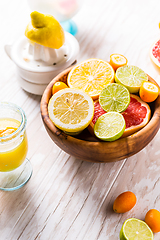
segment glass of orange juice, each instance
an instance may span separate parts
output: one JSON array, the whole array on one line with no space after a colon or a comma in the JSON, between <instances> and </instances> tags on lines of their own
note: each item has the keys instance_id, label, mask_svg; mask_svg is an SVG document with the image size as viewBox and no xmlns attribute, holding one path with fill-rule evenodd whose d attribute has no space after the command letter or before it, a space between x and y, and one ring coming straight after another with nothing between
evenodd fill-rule
<instances>
[{"instance_id":1,"label":"glass of orange juice","mask_svg":"<svg viewBox=\"0 0 160 240\"><path fill-rule=\"evenodd\" d=\"M22 109L16 105L12 103L6 102L0 102L0 190L10 191L18 189L28 182L32 174L32 166L30 162L26 157L28 150L28 143L26 131L26 125L27 121L25 113Z\"/></svg>"}]
</instances>

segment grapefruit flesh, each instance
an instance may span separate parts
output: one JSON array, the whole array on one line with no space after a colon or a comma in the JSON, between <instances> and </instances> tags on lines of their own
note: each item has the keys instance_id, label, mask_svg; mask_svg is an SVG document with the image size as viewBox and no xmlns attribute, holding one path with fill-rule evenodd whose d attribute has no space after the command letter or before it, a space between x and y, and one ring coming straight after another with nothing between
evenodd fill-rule
<instances>
[{"instance_id":1,"label":"grapefruit flesh","mask_svg":"<svg viewBox=\"0 0 160 240\"><path fill-rule=\"evenodd\" d=\"M126 124L126 128L122 136L122 137L126 137L131 135L134 133L135 133L145 126L149 121L151 116L151 111L149 105L141 100L139 96L131 94L131 98L130 103L128 107L122 114L125 120ZM94 129L94 125L99 116L100 116L105 113L106 113L101 107L98 101L95 101L94 104L95 109L94 114L93 120L92 121L88 128L88 129L92 135L94 134L93 127Z\"/></svg>"},{"instance_id":2,"label":"grapefruit flesh","mask_svg":"<svg viewBox=\"0 0 160 240\"><path fill-rule=\"evenodd\" d=\"M94 115L92 121L94 125L95 123L99 117L105 113L107 112L101 108L103 107L101 107L98 100L97 99L94 103Z\"/></svg>"},{"instance_id":3,"label":"grapefruit flesh","mask_svg":"<svg viewBox=\"0 0 160 240\"><path fill-rule=\"evenodd\" d=\"M159 40L155 42L152 46L150 50L150 57L153 62L159 67L160 67L160 40Z\"/></svg>"}]
</instances>

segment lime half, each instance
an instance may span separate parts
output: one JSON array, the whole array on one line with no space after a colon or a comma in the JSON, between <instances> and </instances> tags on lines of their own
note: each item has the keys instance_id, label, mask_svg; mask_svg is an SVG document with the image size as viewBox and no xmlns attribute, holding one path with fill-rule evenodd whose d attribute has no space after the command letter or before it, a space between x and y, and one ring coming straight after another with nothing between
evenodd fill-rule
<instances>
[{"instance_id":1,"label":"lime half","mask_svg":"<svg viewBox=\"0 0 160 240\"><path fill-rule=\"evenodd\" d=\"M154 238L153 233L149 227L144 221L134 218L130 218L125 221L121 229L120 234L120 240L153 240Z\"/></svg>"},{"instance_id":2,"label":"lime half","mask_svg":"<svg viewBox=\"0 0 160 240\"><path fill-rule=\"evenodd\" d=\"M114 141L121 137L124 132L126 126L124 118L121 113L115 112L109 112L100 116L97 120L94 126L94 132L97 137L102 140L107 141Z\"/></svg>"},{"instance_id":3,"label":"lime half","mask_svg":"<svg viewBox=\"0 0 160 240\"><path fill-rule=\"evenodd\" d=\"M116 83L112 83L107 85L106 86L101 92L99 98L99 102L101 106L106 112L114 111L118 112L122 112L125 111L128 106L130 102L130 94L127 88L120 84Z\"/></svg>"},{"instance_id":4,"label":"lime half","mask_svg":"<svg viewBox=\"0 0 160 240\"><path fill-rule=\"evenodd\" d=\"M130 92L130 93L134 93L138 92L141 86L144 81L148 81L148 77L146 73L141 69L136 66L126 65L117 69L115 76L115 81L122 84L126 87L127 87Z\"/></svg>"}]
</instances>

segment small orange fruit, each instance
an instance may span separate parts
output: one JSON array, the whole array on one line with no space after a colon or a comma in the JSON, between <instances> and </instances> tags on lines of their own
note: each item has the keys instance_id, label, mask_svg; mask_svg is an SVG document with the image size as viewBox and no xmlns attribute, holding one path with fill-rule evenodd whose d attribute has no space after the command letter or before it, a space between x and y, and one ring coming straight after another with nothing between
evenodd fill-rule
<instances>
[{"instance_id":1,"label":"small orange fruit","mask_svg":"<svg viewBox=\"0 0 160 240\"><path fill-rule=\"evenodd\" d=\"M151 82L145 81L144 81L141 86L139 92L140 97L143 101L148 102L153 102L158 97L159 93L160 90L158 86Z\"/></svg>"},{"instance_id":2,"label":"small orange fruit","mask_svg":"<svg viewBox=\"0 0 160 240\"><path fill-rule=\"evenodd\" d=\"M160 232L160 212L158 210L154 209L150 209L146 214L145 219L145 221L154 233Z\"/></svg>"},{"instance_id":3,"label":"small orange fruit","mask_svg":"<svg viewBox=\"0 0 160 240\"><path fill-rule=\"evenodd\" d=\"M64 82L61 82L59 81L55 83L52 88L52 94L54 94L60 90L65 88L69 88L68 87Z\"/></svg>"},{"instance_id":4,"label":"small orange fruit","mask_svg":"<svg viewBox=\"0 0 160 240\"><path fill-rule=\"evenodd\" d=\"M121 193L115 200L113 206L113 210L117 213L124 213L132 209L136 203L137 200L135 195L134 193L130 191L128 191Z\"/></svg>"},{"instance_id":5,"label":"small orange fruit","mask_svg":"<svg viewBox=\"0 0 160 240\"><path fill-rule=\"evenodd\" d=\"M110 55L110 64L116 72L117 69L118 68L127 64L128 62L127 58L120 54L114 54Z\"/></svg>"}]
</instances>

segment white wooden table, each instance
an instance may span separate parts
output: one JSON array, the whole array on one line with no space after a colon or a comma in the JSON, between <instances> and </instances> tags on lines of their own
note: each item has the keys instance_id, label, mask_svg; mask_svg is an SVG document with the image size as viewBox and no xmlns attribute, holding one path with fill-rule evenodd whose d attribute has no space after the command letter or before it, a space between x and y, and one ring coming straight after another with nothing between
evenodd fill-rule
<instances>
[{"instance_id":1,"label":"white wooden table","mask_svg":"<svg viewBox=\"0 0 160 240\"><path fill-rule=\"evenodd\" d=\"M33 174L29 182L22 189L12 192L0 192L0 239L5 240L84 240L119 240L119 234L122 224L127 218L134 217L143 220L148 209L155 208L160 211L160 131L148 146L136 155L120 162L102 164L84 162L66 154L54 144L48 135L43 125L40 113L40 103L41 97L26 92L20 87L16 78L15 65L8 57L4 50L4 45L13 42L24 34L25 27L30 19L30 10L25 0L6 0L0 3L0 101L10 101L21 106L26 113L28 121L27 128L29 143L29 150L28 155L33 167ZM74 18L79 30L76 37L80 45L80 53L78 57L78 62L93 57L109 60L110 53L121 53L127 57L128 63L140 67L160 84L160 72L151 62L149 56L149 50L152 44L160 35L160 31L158 26L160 19L160 0L155 0L86 0L82 8ZM137 197L137 203L132 210L124 214L117 214L112 211L113 200L122 192L127 190L133 191ZM160 233L156 233L154 238L160 240Z\"/></svg>"}]
</instances>

